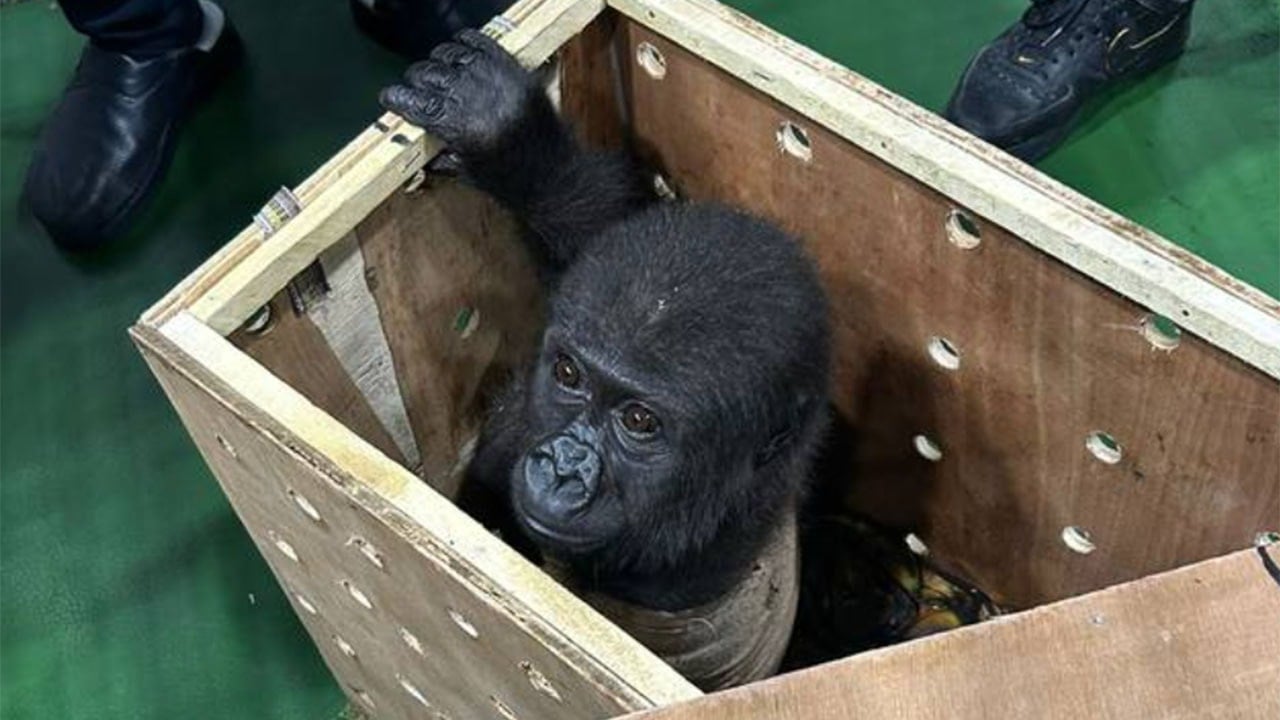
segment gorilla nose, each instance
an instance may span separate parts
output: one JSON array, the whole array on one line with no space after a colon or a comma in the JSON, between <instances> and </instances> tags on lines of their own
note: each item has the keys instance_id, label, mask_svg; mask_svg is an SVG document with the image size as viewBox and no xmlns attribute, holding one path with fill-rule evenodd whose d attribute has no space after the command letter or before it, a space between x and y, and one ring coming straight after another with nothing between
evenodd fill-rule
<instances>
[{"instance_id":1,"label":"gorilla nose","mask_svg":"<svg viewBox=\"0 0 1280 720\"><path fill-rule=\"evenodd\" d=\"M580 483L584 501L594 494L600 473L600 460L598 454L590 447L569 436L561 435L551 442L551 453L558 485L563 488L565 484L575 482Z\"/></svg>"}]
</instances>

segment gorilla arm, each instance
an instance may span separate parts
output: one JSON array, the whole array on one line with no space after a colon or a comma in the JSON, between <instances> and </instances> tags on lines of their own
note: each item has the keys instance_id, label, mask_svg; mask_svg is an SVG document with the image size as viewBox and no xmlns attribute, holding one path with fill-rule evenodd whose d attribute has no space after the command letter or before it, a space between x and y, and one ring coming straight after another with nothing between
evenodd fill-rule
<instances>
[{"instance_id":1,"label":"gorilla arm","mask_svg":"<svg viewBox=\"0 0 1280 720\"><path fill-rule=\"evenodd\" d=\"M455 42L438 46L429 59L411 66L402 83L382 91L381 104L441 139L460 160L465 177L509 208L527 228L532 251L552 277L561 272L599 231L656 200L626 155L585 149L557 114L533 74L526 70L495 41L477 31L463 31Z\"/></svg>"}]
</instances>

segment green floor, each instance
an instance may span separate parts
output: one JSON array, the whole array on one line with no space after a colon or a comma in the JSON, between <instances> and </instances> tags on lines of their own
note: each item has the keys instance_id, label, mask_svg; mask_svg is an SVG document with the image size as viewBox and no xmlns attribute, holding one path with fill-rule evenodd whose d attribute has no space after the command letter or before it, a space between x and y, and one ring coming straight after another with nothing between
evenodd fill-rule
<instances>
[{"instance_id":1,"label":"green floor","mask_svg":"<svg viewBox=\"0 0 1280 720\"><path fill-rule=\"evenodd\" d=\"M5 718L324 718L336 716L344 702L123 331L149 304L240 228L275 187L300 180L375 115L374 90L396 74L402 64L353 30L343 2L280 3L225 1L248 45L248 65L190 126L163 190L133 235L105 256L75 260L57 254L17 205L18 190L37 127L74 64L80 42L46 0L33 0L0 9L0 289L2 425L0 436L1 717ZM1123 95L1041 166L1052 175L1181 243L1270 294L1280 297L1280 14L1275 0L1213 0L1198 7L1191 49L1181 62ZM867 0L740 0L740 7L782 31L930 108L940 108L968 55L1022 9L1019 1L896 3Z\"/></svg>"}]
</instances>

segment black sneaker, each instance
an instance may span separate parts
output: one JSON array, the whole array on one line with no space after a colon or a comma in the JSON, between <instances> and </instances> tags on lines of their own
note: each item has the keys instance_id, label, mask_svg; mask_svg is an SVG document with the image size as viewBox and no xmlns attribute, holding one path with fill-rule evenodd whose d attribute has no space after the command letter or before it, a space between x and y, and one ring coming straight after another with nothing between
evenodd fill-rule
<instances>
[{"instance_id":1,"label":"black sneaker","mask_svg":"<svg viewBox=\"0 0 1280 720\"><path fill-rule=\"evenodd\" d=\"M1185 47L1190 27L1192 2L1172 0L1036 0L1019 21L979 52L965 71L947 107L945 117L957 125L1031 163L1045 155L1067 136L1085 102L1120 80L1140 77L1175 59Z\"/></svg>"},{"instance_id":2,"label":"black sneaker","mask_svg":"<svg viewBox=\"0 0 1280 720\"><path fill-rule=\"evenodd\" d=\"M58 245L69 250L92 250L125 231L150 196L169 166L182 122L239 57L241 44L228 18L216 42L209 51L190 48L140 60L88 44L61 99L43 125L25 180L24 195L34 215Z\"/></svg>"}]
</instances>

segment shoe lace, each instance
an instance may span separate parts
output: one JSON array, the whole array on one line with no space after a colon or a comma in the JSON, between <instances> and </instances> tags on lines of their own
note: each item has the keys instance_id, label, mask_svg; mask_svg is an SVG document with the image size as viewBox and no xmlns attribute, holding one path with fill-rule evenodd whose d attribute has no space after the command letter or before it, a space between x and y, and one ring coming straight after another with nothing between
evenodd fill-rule
<instances>
[{"instance_id":1,"label":"shoe lace","mask_svg":"<svg viewBox=\"0 0 1280 720\"><path fill-rule=\"evenodd\" d=\"M1049 69L1078 54L1081 46L1086 40L1101 38L1104 32L1102 17L1109 6L1113 4L1111 0L1031 0L1031 7L1024 13L1022 24L1028 30L1014 46L1014 56L1023 69L1042 78L1047 78ZM1123 17L1128 12L1121 3L1120 12Z\"/></svg>"}]
</instances>

